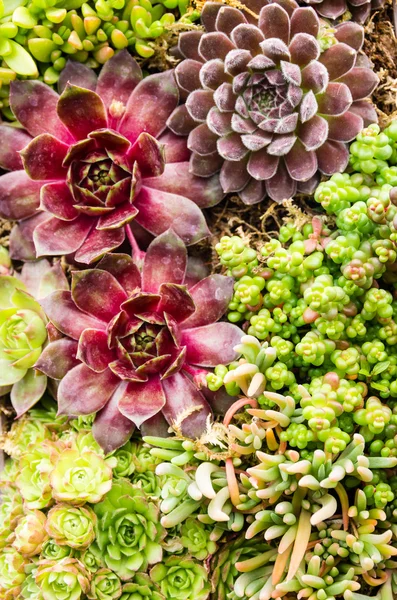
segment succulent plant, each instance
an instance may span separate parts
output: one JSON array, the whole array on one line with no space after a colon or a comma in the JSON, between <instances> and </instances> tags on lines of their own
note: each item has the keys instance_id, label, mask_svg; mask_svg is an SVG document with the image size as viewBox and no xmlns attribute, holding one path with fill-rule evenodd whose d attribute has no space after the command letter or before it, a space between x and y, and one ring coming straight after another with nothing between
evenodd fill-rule
<instances>
[{"instance_id":1,"label":"succulent plant","mask_svg":"<svg viewBox=\"0 0 397 600\"><path fill-rule=\"evenodd\" d=\"M20 597L26 600L43 600L43 596L40 589L37 585L35 579L35 570L32 570L23 582L20 594Z\"/></svg>"},{"instance_id":2,"label":"succulent plant","mask_svg":"<svg viewBox=\"0 0 397 600\"><path fill-rule=\"evenodd\" d=\"M269 550L269 546L264 542L259 542L257 539L253 540L246 540L244 534L230 543L223 544L222 546L212 559L211 564L211 577L212 589L211 600L237 600L237 596L234 592L234 584L240 574L235 565L244 560L254 559Z\"/></svg>"},{"instance_id":3,"label":"succulent plant","mask_svg":"<svg viewBox=\"0 0 397 600\"><path fill-rule=\"evenodd\" d=\"M117 463L113 470L113 478L129 477L134 473L135 469L134 459L133 461L135 447L130 440L128 442L114 452L112 456L117 459Z\"/></svg>"},{"instance_id":4,"label":"succulent plant","mask_svg":"<svg viewBox=\"0 0 397 600\"><path fill-rule=\"evenodd\" d=\"M49 511L47 516L46 529L48 533L58 545L66 545L79 550L85 549L92 543L95 538L94 528L96 523L96 516L90 507L77 507L66 504L58 504Z\"/></svg>"},{"instance_id":5,"label":"succulent plant","mask_svg":"<svg viewBox=\"0 0 397 600\"><path fill-rule=\"evenodd\" d=\"M59 384L58 393L59 414L71 415L98 413L92 429L95 437L107 453L124 444L131 434L134 424L138 427L161 411L170 425L183 415L182 430L197 437L203 431L211 408L199 388L204 384L206 371L190 366L211 367L219 362L229 363L237 356L232 347L241 339L241 329L229 323L214 323L225 311L232 292L232 279L218 275L212 275L200 281L188 291L184 284L187 261L186 249L180 238L171 230L161 235L150 244L143 263L142 275L129 255L114 254L104 257L96 268L72 273L72 292L56 292L42 301L50 321L71 339L67 346L64 339L48 345L37 366L51 377L57 376L58 365L70 363L70 352L77 354L82 363L71 369ZM107 336L106 327L111 334Z\"/></svg>"},{"instance_id":6,"label":"succulent plant","mask_svg":"<svg viewBox=\"0 0 397 600\"><path fill-rule=\"evenodd\" d=\"M211 587L208 581L208 573L205 567L195 560L187 556L170 556L161 563L156 565L151 569L150 574L151 579L159 586L162 593L167 600L206 600L209 595Z\"/></svg>"},{"instance_id":7,"label":"succulent plant","mask_svg":"<svg viewBox=\"0 0 397 600\"><path fill-rule=\"evenodd\" d=\"M58 561L44 560L39 563L35 578L43 596L44 600L78 600L89 591L89 577L83 566L77 559L69 558L64 558Z\"/></svg>"},{"instance_id":8,"label":"succulent plant","mask_svg":"<svg viewBox=\"0 0 397 600\"><path fill-rule=\"evenodd\" d=\"M26 577L24 569L27 560L18 552L13 548L7 547L2 550L0 556L0 596L6 600L10 600L14 598L19 598L21 587Z\"/></svg>"},{"instance_id":9,"label":"succulent plant","mask_svg":"<svg viewBox=\"0 0 397 600\"><path fill-rule=\"evenodd\" d=\"M16 484L24 501L25 505L28 509L42 509L47 507L53 503L50 482L50 474L53 470L56 459L59 453L65 448L61 441L53 442L49 440L44 440L39 446L31 445L21 457L19 463L19 473L16 479Z\"/></svg>"},{"instance_id":10,"label":"succulent plant","mask_svg":"<svg viewBox=\"0 0 397 600\"><path fill-rule=\"evenodd\" d=\"M46 317L39 303L40 299L50 292L68 289L67 281L59 262L53 266L45 259L32 264L25 264L18 278L7 275L0 275L0 393L11 391L11 401L18 417L22 415L42 397L47 387L47 377L33 368L39 357L47 341Z\"/></svg>"},{"instance_id":11,"label":"succulent plant","mask_svg":"<svg viewBox=\"0 0 397 600\"><path fill-rule=\"evenodd\" d=\"M19 3L12 3L2 2L0 6L0 22L1 26L0 35L0 60L4 61L12 78L15 73L25 77L37 77L39 74L35 62L29 52L19 43L14 39L18 33L18 26L12 20L12 13Z\"/></svg>"},{"instance_id":12,"label":"succulent plant","mask_svg":"<svg viewBox=\"0 0 397 600\"><path fill-rule=\"evenodd\" d=\"M48 539L44 544L42 548L41 554L41 558L44 559L54 560L56 561L70 556L73 554L73 550L70 546L62 545L57 544L53 539Z\"/></svg>"},{"instance_id":13,"label":"succulent plant","mask_svg":"<svg viewBox=\"0 0 397 600\"><path fill-rule=\"evenodd\" d=\"M98 518L96 529L96 552L103 560L107 568L111 569L124 581L128 581L138 571L146 569L148 565L152 565L162 560L162 553L161 541L164 536L165 531L159 522L159 512L155 504L149 501L142 490L133 486L128 480L120 479L115 481L112 488L101 503L95 505L94 510Z\"/></svg>"},{"instance_id":14,"label":"succulent plant","mask_svg":"<svg viewBox=\"0 0 397 600\"><path fill-rule=\"evenodd\" d=\"M136 573L131 581L125 584L122 589L122 594L120 600L164 600L164 596L160 592L158 587L152 581L146 573Z\"/></svg>"},{"instance_id":15,"label":"succulent plant","mask_svg":"<svg viewBox=\"0 0 397 600\"><path fill-rule=\"evenodd\" d=\"M136 61L124 50L115 55L102 69L98 79L93 71L78 63L71 63L65 69L59 82L60 96L40 81L16 81L12 83L10 101L13 112L29 133L4 125L0 129L4 142L0 160L0 167L12 171L0 177L0 214L5 218L24 219L11 237L10 250L12 258L31 259L37 256L74 254L75 260L84 263L91 263L122 244L127 233L132 244L134 240L130 225L132 220L156 236L172 226L185 243L192 244L210 234L200 208L214 205L221 200L222 194L217 176L204 180L189 173L188 152L185 142L165 130L167 119L179 102L179 93L172 71L161 72L142 79L142 72Z\"/></svg>"},{"instance_id":16,"label":"succulent plant","mask_svg":"<svg viewBox=\"0 0 397 600\"><path fill-rule=\"evenodd\" d=\"M18 416L22 414L41 398L45 391L47 384L47 379L45 375L36 372L33 367L40 355L47 338L46 323L46 318L38 302L27 292L23 283L14 277L2 275L0 279L1 309L0 316L1 321L0 330L0 386L11 389L11 399Z\"/></svg>"},{"instance_id":17,"label":"succulent plant","mask_svg":"<svg viewBox=\"0 0 397 600\"><path fill-rule=\"evenodd\" d=\"M87 548L84 552L80 553L79 558L80 561L90 573L96 573L99 569L103 567L104 565L103 561L99 553L95 552L95 546L93 545Z\"/></svg>"},{"instance_id":18,"label":"succulent plant","mask_svg":"<svg viewBox=\"0 0 397 600\"><path fill-rule=\"evenodd\" d=\"M8 454L14 458L19 458L23 453L27 451L29 444L39 444L45 440L51 438L51 432L42 422L28 418L25 413L21 418L14 422L4 441L4 449Z\"/></svg>"},{"instance_id":19,"label":"succulent plant","mask_svg":"<svg viewBox=\"0 0 397 600\"><path fill-rule=\"evenodd\" d=\"M90 600L115 600L121 596L122 592L122 586L120 580L115 573L108 569L99 569L93 576L90 583L90 589L87 596Z\"/></svg>"},{"instance_id":20,"label":"succulent plant","mask_svg":"<svg viewBox=\"0 0 397 600\"><path fill-rule=\"evenodd\" d=\"M371 11L381 8L385 4L385 0L302 0L307 4L313 6L320 16L334 20L344 15L347 11L351 13L352 18L359 23L364 23L370 15Z\"/></svg>"},{"instance_id":21,"label":"succulent plant","mask_svg":"<svg viewBox=\"0 0 397 600\"><path fill-rule=\"evenodd\" d=\"M0 518L0 549L6 546L12 538L12 534L19 520L23 513L22 498L18 490L17 490L12 486L2 486L1 491Z\"/></svg>"},{"instance_id":22,"label":"succulent plant","mask_svg":"<svg viewBox=\"0 0 397 600\"><path fill-rule=\"evenodd\" d=\"M251 24L240 10L218 3L206 2L202 14L204 33L190 32L182 33L179 38L179 51L185 59L174 70L178 84L187 99L185 104L176 108L167 123L174 133L188 136L188 146L192 153L190 164L191 173L208 178L220 170L220 181L224 192L237 192L244 203L251 204L261 201L266 195L278 202L293 196L297 190L313 192L319 173L330 175L344 170L348 162L347 142L351 141L366 123L377 121L374 109L365 100L375 88L378 79L372 70L361 64L357 56L363 42L363 31L357 24L345 23L335 27L334 44L323 52L317 39L322 24L311 6L300 8L294 0L275 2L266 0L259 13L259 21Z\"/></svg>"},{"instance_id":23,"label":"succulent plant","mask_svg":"<svg viewBox=\"0 0 397 600\"><path fill-rule=\"evenodd\" d=\"M129 1L119 0L115 2L104 0L88 3L72 0L45 0L39 1L31 0L27 3L5 3L4 14L0 12L1 38L4 40L0 57L3 61L0 81L7 88L9 82L20 76L40 77L46 84L52 85L57 82L69 58L95 69L107 61L117 52L128 47L132 53L147 58L155 53L154 40L165 33L177 21L178 25L186 25L198 19L199 11L190 11L186 14L187 2L176 3L172 2L153 2L149 0ZM12 119L12 115L7 108L7 97L5 97L3 114Z\"/></svg>"},{"instance_id":24,"label":"succulent plant","mask_svg":"<svg viewBox=\"0 0 397 600\"><path fill-rule=\"evenodd\" d=\"M151 471L147 471L146 473L134 473L130 478L133 485L137 486L143 490L150 498L159 498L161 494L160 479L155 473Z\"/></svg>"},{"instance_id":25,"label":"succulent plant","mask_svg":"<svg viewBox=\"0 0 397 600\"><path fill-rule=\"evenodd\" d=\"M194 517L190 517L181 525L181 542L186 550L192 557L202 561L208 558L208 556L214 554L217 548L216 543L211 538L211 529L207 528Z\"/></svg>"},{"instance_id":26,"label":"succulent plant","mask_svg":"<svg viewBox=\"0 0 397 600\"><path fill-rule=\"evenodd\" d=\"M80 452L76 449L66 449L59 454L50 475L50 481L53 497L60 502L66 502L77 506L81 506L87 502L94 503L101 501L105 494L111 489L112 483L112 470L102 457L95 453L89 450Z\"/></svg>"},{"instance_id":27,"label":"succulent plant","mask_svg":"<svg viewBox=\"0 0 397 600\"><path fill-rule=\"evenodd\" d=\"M31 557L40 554L43 545L48 538L45 528L46 519L46 515L42 512L38 510L33 510L35 511L26 512L19 521L14 531L14 539L12 545L19 553L26 557Z\"/></svg>"}]
</instances>

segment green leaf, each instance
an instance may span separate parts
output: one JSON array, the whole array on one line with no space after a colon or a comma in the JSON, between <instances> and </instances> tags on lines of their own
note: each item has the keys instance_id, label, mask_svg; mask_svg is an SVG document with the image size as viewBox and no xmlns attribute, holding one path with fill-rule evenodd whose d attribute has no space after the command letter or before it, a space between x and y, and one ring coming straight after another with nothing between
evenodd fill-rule
<instances>
[{"instance_id":1,"label":"green leaf","mask_svg":"<svg viewBox=\"0 0 397 600\"><path fill-rule=\"evenodd\" d=\"M2 16L1 13L1 5L3 5L4 9L4 16L7 16L12 15L17 8L24 5L26 2L26 0L4 0L4 2L0 0L1 3L0 8L0 16Z\"/></svg>"},{"instance_id":2,"label":"green leaf","mask_svg":"<svg viewBox=\"0 0 397 600\"><path fill-rule=\"evenodd\" d=\"M27 8L23 6L19 6L14 12L12 18L13 23L19 27L27 29L31 29L37 25L37 21Z\"/></svg>"},{"instance_id":3,"label":"green leaf","mask_svg":"<svg viewBox=\"0 0 397 600\"><path fill-rule=\"evenodd\" d=\"M364 375L366 377L370 377L370 372L368 370L364 369L360 369L359 373L360 375Z\"/></svg>"},{"instance_id":4,"label":"green leaf","mask_svg":"<svg viewBox=\"0 0 397 600\"><path fill-rule=\"evenodd\" d=\"M12 40L7 40L11 46L11 53L4 57L4 61L6 62L7 66L14 70L17 74L29 77L38 77L39 73L38 72L37 67L33 59L29 53L21 46Z\"/></svg>"},{"instance_id":5,"label":"green leaf","mask_svg":"<svg viewBox=\"0 0 397 600\"><path fill-rule=\"evenodd\" d=\"M52 52L57 49L57 45L51 40L46 38L33 38L28 40L29 49L33 57L37 60L44 63L50 62L50 57Z\"/></svg>"},{"instance_id":6,"label":"green leaf","mask_svg":"<svg viewBox=\"0 0 397 600\"><path fill-rule=\"evenodd\" d=\"M42 397L46 389L47 383L47 376L33 369L29 369L24 377L15 384L14 385L11 392L11 401L18 417L25 413L28 410Z\"/></svg>"},{"instance_id":7,"label":"green leaf","mask_svg":"<svg viewBox=\"0 0 397 600\"><path fill-rule=\"evenodd\" d=\"M371 384L370 384L372 388L378 390L382 392L389 392L389 388L379 383L375 382L371 382Z\"/></svg>"},{"instance_id":8,"label":"green leaf","mask_svg":"<svg viewBox=\"0 0 397 600\"><path fill-rule=\"evenodd\" d=\"M377 375L387 370L390 365L390 361L383 361L376 364L372 371L372 376Z\"/></svg>"}]
</instances>

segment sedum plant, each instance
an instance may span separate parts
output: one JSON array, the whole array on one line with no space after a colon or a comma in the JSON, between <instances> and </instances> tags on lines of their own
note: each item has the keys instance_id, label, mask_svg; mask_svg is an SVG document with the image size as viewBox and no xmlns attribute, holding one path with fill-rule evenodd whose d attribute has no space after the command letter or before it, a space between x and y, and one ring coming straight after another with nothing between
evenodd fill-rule
<instances>
[{"instance_id":1,"label":"sedum plant","mask_svg":"<svg viewBox=\"0 0 397 600\"><path fill-rule=\"evenodd\" d=\"M18 81L12 83L10 101L12 110L27 132L3 124L0 131L4 142L0 166L10 172L0 177L0 216L9 219L24 220L13 232L10 249L12 258L27 260L40 256L73 254L76 262L91 263L123 244L126 234L135 248L135 241L131 227L132 220L154 235L161 234L171 226L186 244L193 244L209 234L201 208L216 204L222 197L217 176L204 180L189 173L187 148L185 142L166 131L166 120L179 102L179 93L172 70L158 73L142 79L142 72L136 61L124 49L107 62L98 78L92 70L78 63L69 63L59 83L60 96L40 81Z\"/></svg>"},{"instance_id":2,"label":"sedum plant","mask_svg":"<svg viewBox=\"0 0 397 600\"><path fill-rule=\"evenodd\" d=\"M343 23L335 28L332 45L323 51L320 41L322 24L312 7L301 7L293 0L275 2L266 1L259 11L259 20L252 24L240 10L207 1L201 14L205 32L186 32L179 37L179 51L184 58L175 71L179 87L187 97L185 104L176 108L168 121L169 128L179 135L188 135L188 146L191 151L190 169L193 174L207 178L219 172L223 192L237 192L245 204L253 204L268 196L277 202L290 198L298 191L313 192L320 174L331 175L346 168L349 155L346 143L354 139L364 125L376 120L374 110L366 100L377 85L377 75L357 57L364 38L363 29L352 23Z\"/></svg>"}]
</instances>

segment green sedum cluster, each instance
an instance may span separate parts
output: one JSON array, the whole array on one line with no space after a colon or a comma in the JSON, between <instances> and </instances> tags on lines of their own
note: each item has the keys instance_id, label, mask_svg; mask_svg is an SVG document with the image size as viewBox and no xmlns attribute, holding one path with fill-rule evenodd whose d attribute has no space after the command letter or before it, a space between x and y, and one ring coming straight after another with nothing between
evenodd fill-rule
<instances>
[{"instance_id":1,"label":"green sedum cluster","mask_svg":"<svg viewBox=\"0 0 397 600\"><path fill-rule=\"evenodd\" d=\"M10 82L17 78L39 79L51 86L56 84L69 59L85 64L89 67L95 69L106 63L117 51L126 48L133 54L146 60L155 54L157 39L174 27L187 28L199 18L199 12L190 8L188 0L100 0L84 2L80 0L0 0L0 110L6 118L13 119L8 100Z\"/></svg>"}]
</instances>

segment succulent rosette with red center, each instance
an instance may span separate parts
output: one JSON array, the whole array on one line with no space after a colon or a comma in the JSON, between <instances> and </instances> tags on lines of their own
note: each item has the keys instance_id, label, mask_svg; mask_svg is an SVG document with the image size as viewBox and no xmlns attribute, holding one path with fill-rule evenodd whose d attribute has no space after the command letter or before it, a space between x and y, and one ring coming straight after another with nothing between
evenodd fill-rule
<instances>
[{"instance_id":1,"label":"succulent rosette with red center","mask_svg":"<svg viewBox=\"0 0 397 600\"><path fill-rule=\"evenodd\" d=\"M233 347L241 340L242 330L228 322L216 322L224 313L233 293L233 278L215 274L201 280L189 289L186 284L187 252L182 240L170 229L155 239L146 252L141 273L130 256L123 254L109 254L100 261L96 268L73 272L71 291L56 292L44 299L43 306L52 324L67 337L53 342L47 346L36 367L53 379L61 379L58 389L59 413L73 416L97 413L93 428L96 439L109 452L125 442L135 425L139 427L161 411L169 425L182 417L182 432L195 438L203 432L211 408L200 389L205 380L205 369L232 362L237 357ZM65 374L59 365L69 365L75 355L80 362Z\"/></svg>"},{"instance_id":2,"label":"succulent rosette with red center","mask_svg":"<svg viewBox=\"0 0 397 600\"><path fill-rule=\"evenodd\" d=\"M334 20L344 15L347 11L351 13L353 19L359 23L364 23L371 13L371 11L381 8L385 4L385 0L302 0L307 4L313 6L320 16Z\"/></svg>"},{"instance_id":3,"label":"succulent rosette with red center","mask_svg":"<svg viewBox=\"0 0 397 600\"><path fill-rule=\"evenodd\" d=\"M60 96L48 86L38 81L16 81L11 84L10 105L15 115L26 131L5 125L1 126L0 167L10 171L0 178L0 216L21 221L11 238L11 254L13 258L26 260L45 255L74 255L77 262L91 263L122 244L132 219L153 235L161 234L171 226L186 244L193 244L209 234L201 208L212 206L221 200L222 193L217 176L205 181L189 173L189 152L185 142L166 130L166 121L179 102L179 92L172 69L143 78L139 65L126 50L120 52L107 62L97 78L93 71L78 63L68 63L59 80Z\"/></svg>"},{"instance_id":4,"label":"succulent rosette with red center","mask_svg":"<svg viewBox=\"0 0 397 600\"><path fill-rule=\"evenodd\" d=\"M245 204L254 204L267 196L278 202L291 197L298 191L312 192L321 174L330 175L344 170L348 163L348 142L354 139L364 125L377 120L376 112L366 100L377 84L378 77L359 60L358 54L363 42L363 29L355 23L344 23L336 27L332 46L322 52L320 43L321 21L312 7L301 7L293 0L265 0L259 13L259 20L250 23L241 10L215 2L207 2L201 14L205 32L185 32L179 36L179 52L185 59L176 68L175 73L181 92L186 98L185 104L177 107L167 122L170 129L179 136L188 135L188 146L192 152L190 167L192 173L203 178L211 177L220 170L220 182L225 193L236 192Z\"/></svg>"}]
</instances>

